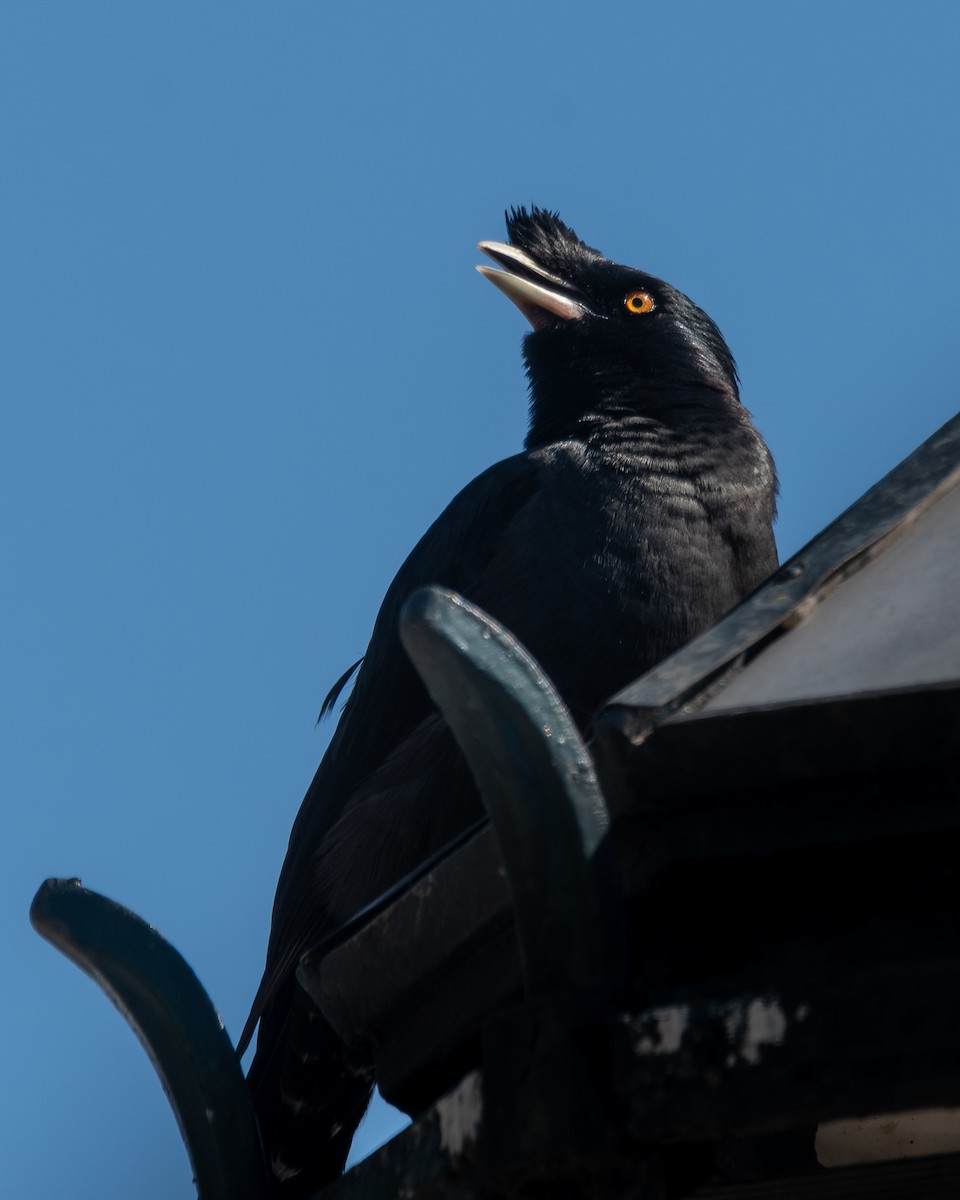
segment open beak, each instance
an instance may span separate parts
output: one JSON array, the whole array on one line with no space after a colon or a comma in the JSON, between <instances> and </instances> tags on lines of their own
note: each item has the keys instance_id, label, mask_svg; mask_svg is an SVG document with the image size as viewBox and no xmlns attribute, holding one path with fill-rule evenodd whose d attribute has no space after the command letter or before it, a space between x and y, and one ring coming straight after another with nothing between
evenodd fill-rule
<instances>
[{"instance_id":1,"label":"open beak","mask_svg":"<svg viewBox=\"0 0 960 1200\"><path fill-rule=\"evenodd\" d=\"M551 317L576 321L589 312L587 305L569 284L544 269L529 255L515 247L499 242L483 241L477 244L479 249L504 269L499 271L483 264L476 269L507 296L521 311L536 331L552 324Z\"/></svg>"}]
</instances>

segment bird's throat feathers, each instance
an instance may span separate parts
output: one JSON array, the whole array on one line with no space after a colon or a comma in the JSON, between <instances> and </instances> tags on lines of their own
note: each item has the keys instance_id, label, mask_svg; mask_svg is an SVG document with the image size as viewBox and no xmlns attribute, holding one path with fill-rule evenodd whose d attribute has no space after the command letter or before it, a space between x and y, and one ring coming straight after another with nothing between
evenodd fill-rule
<instances>
[{"instance_id":1,"label":"bird's throat feathers","mask_svg":"<svg viewBox=\"0 0 960 1200\"><path fill-rule=\"evenodd\" d=\"M565 328L534 331L524 338L523 355L529 386L529 429L525 444L530 447L573 436L607 418L617 422L626 414L659 417L671 425L670 410L694 406L713 409L740 408L735 364L724 344L718 354L707 344L677 336L647 361L613 352L614 348L590 336L590 330L576 331Z\"/></svg>"}]
</instances>

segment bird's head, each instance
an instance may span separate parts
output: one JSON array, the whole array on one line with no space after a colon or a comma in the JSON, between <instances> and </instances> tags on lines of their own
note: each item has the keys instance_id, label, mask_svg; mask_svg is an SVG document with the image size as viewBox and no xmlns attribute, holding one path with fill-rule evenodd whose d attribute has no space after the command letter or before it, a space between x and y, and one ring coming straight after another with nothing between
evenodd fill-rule
<instances>
[{"instance_id":1,"label":"bird's head","mask_svg":"<svg viewBox=\"0 0 960 1200\"><path fill-rule=\"evenodd\" d=\"M524 341L524 356L531 389L531 437L551 437L580 418L606 409L639 411L665 408L679 397L700 397L704 403L738 401L737 373L733 357L714 321L685 295L653 275L612 262L583 242L556 214L535 207L514 209L507 214L508 243L482 241L478 247L502 269L483 266L476 268L516 304L534 328Z\"/></svg>"}]
</instances>

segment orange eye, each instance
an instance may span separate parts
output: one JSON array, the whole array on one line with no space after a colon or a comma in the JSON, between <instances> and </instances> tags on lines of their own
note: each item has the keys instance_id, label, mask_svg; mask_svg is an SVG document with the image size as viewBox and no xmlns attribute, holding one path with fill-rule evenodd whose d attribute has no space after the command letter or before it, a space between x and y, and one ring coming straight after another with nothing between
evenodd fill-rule
<instances>
[{"instance_id":1,"label":"orange eye","mask_svg":"<svg viewBox=\"0 0 960 1200\"><path fill-rule=\"evenodd\" d=\"M644 314L652 311L655 307L655 303L653 298L648 292L642 291L633 291L626 296L624 302L626 309L632 314Z\"/></svg>"}]
</instances>

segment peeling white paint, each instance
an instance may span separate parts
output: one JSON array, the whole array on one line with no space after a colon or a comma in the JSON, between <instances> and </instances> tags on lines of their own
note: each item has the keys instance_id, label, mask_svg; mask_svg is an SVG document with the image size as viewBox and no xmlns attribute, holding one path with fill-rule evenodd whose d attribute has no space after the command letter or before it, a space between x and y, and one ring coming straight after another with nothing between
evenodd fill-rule
<instances>
[{"instance_id":1,"label":"peeling white paint","mask_svg":"<svg viewBox=\"0 0 960 1200\"><path fill-rule=\"evenodd\" d=\"M439 1119L441 1148L454 1158L461 1154L466 1146L477 1141L482 1117L482 1089L480 1073L475 1071L465 1077L457 1087L436 1103L435 1110Z\"/></svg>"},{"instance_id":2,"label":"peeling white paint","mask_svg":"<svg viewBox=\"0 0 960 1200\"><path fill-rule=\"evenodd\" d=\"M668 1055L678 1053L691 1022L699 1026L702 1022L722 1021L729 1043L729 1051L725 1058L726 1067L733 1068L739 1061L754 1065L760 1062L763 1047L781 1045L787 1032L789 1020L804 1021L810 1014L809 1005L801 1004L794 1010L791 1018L777 997L765 997L739 1002L708 1005L704 1008L691 1009L689 1005L672 1005L653 1009L643 1015L642 1028L633 1042L635 1053L643 1055Z\"/></svg>"},{"instance_id":3,"label":"peeling white paint","mask_svg":"<svg viewBox=\"0 0 960 1200\"><path fill-rule=\"evenodd\" d=\"M688 1005L677 1005L654 1009L644 1016L647 1029L636 1040L634 1044L635 1051L640 1054L674 1054L680 1049L684 1033L689 1022L690 1012Z\"/></svg>"},{"instance_id":4,"label":"peeling white paint","mask_svg":"<svg viewBox=\"0 0 960 1200\"><path fill-rule=\"evenodd\" d=\"M739 1039L738 1051L741 1058L753 1066L760 1062L762 1047L782 1044L787 1027L787 1018L779 1001L775 999L765 1000L757 998L749 1002L745 1010L739 1009L728 1016L726 1023L731 1040Z\"/></svg>"}]
</instances>

